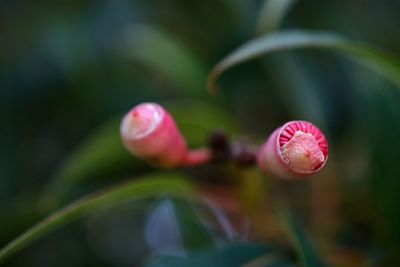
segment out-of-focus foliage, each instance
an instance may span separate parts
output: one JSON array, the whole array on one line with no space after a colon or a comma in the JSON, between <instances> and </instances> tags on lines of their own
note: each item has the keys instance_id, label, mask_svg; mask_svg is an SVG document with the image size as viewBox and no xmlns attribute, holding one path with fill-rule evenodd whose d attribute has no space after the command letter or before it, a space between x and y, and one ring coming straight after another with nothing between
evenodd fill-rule
<instances>
[{"instance_id":1,"label":"out-of-focus foliage","mask_svg":"<svg viewBox=\"0 0 400 267\"><path fill-rule=\"evenodd\" d=\"M321 32L288 31L275 34L270 34L251 40L240 47L218 63L211 72L207 84L210 90L214 93L217 89L215 84L220 75L229 69L239 64L270 53L294 49L305 48L309 48L335 50L341 51L346 56L372 69L394 83L394 85L400 87L400 65L398 60L391 60L391 55L382 55L381 51L375 49L364 44L351 41L331 33Z\"/></svg>"},{"instance_id":2,"label":"out-of-focus foliage","mask_svg":"<svg viewBox=\"0 0 400 267\"><path fill-rule=\"evenodd\" d=\"M159 267L163 266L168 267L187 267L191 266L195 267L208 266L219 266L223 267L234 266L264 266L287 267L294 266L293 264L282 259L282 257L275 251L267 247L242 244L236 244L225 247L221 249L194 254L186 258L183 258L167 256L160 258L154 260L147 265L149 267Z\"/></svg>"},{"instance_id":3,"label":"out-of-focus foliage","mask_svg":"<svg viewBox=\"0 0 400 267\"><path fill-rule=\"evenodd\" d=\"M374 64L371 68L399 81L396 69L400 55L399 0L373 0L327 1L307 0L289 1L193 0L39 1L0 1L0 116L2 122L0 140L0 248L48 215L84 195L117 184L160 171L128 155L121 146L118 135L118 119L135 104L146 101L159 102L171 111L191 147L204 146L209 133L215 129L225 129L230 135L259 144L277 126L290 119L310 120L322 128L330 140L330 158L325 170L307 182L283 184L271 178L262 178L255 169L241 169L225 164L210 164L192 169L175 170L178 176L187 178L200 196L195 202L174 198L168 190L155 190L156 194L139 201L126 203L92 214L84 212L80 219L35 242L5 263L6 266L133 266L146 263L150 266L188 266L201 266L217 259L227 266L241 262L251 266L289 266L307 264L303 254L314 246L320 259L332 266L398 266L400 260L396 252L400 250L400 178L400 90L380 75L333 53L312 49L280 52L276 54L261 55L224 73L218 81L219 91L214 97L206 92L206 77L215 64L241 46L263 34L278 35L300 29L304 32L327 31L385 51L387 68ZM163 226L151 223L151 218L167 222L165 232L181 239L170 239L166 244L182 248L179 255L167 254L154 245L166 241L158 236L146 236L146 229ZM306 229L293 236L288 236L276 210L283 195L294 214L285 220L293 229ZM294 245L289 241L304 235L307 240L304 247ZM372 50L363 56L378 60L381 56ZM197 234L201 236L199 244L188 242ZM176 244L171 240L187 240ZM247 244L230 244L239 241Z\"/></svg>"},{"instance_id":4,"label":"out-of-focus foliage","mask_svg":"<svg viewBox=\"0 0 400 267\"><path fill-rule=\"evenodd\" d=\"M165 175L154 175L154 177L150 176L144 176L141 180L128 183L108 191L87 196L59 211L53 214L10 243L0 254L0 262L4 262L9 257L29 244L39 238L71 221L93 212L102 208L111 207L121 203L151 196L157 196L161 194L171 194L177 197L186 197L191 195L191 188L182 178Z\"/></svg>"}]
</instances>

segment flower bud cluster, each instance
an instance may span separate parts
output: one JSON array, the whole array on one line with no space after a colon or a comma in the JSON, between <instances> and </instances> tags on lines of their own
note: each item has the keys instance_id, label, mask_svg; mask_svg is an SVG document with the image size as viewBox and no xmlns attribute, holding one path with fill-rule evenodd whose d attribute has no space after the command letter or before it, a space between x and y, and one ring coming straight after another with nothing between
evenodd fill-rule
<instances>
[{"instance_id":1,"label":"flower bud cluster","mask_svg":"<svg viewBox=\"0 0 400 267\"><path fill-rule=\"evenodd\" d=\"M192 166L206 163L213 158L223 158L228 145L223 135L214 135L210 145L210 149L189 150L183 136L178 129L172 116L160 105L153 103L143 103L132 108L124 117L121 122L120 131L123 143L127 150L137 157L147 161L152 164L160 167L171 168L182 166ZM328 156L328 145L326 139L319 129L308 121L291 121L276 129L258 151L257 155L252 156L249 151L237 148L238 162L246 162L247 165L256 162L265 173L288 179L307 177L321 170L326 163Z\"/></svg>"}]
</instances>

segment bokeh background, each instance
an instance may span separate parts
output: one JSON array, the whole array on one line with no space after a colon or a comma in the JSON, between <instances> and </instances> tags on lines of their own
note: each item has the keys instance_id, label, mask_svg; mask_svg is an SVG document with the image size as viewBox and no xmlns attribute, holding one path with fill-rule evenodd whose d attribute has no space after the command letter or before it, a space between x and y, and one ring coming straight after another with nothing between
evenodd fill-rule
<instances>
[{"instance_id":1,"label":"bokeh background","mask_svg":"<svg viewBox=\"0 0 400 267\"><path fill-rule=\"evenodd\" d=\"M118 120L134 105L145 101L158 102L166 106L174 115L191 146L204 145L211 130L223 129L232 136L258 144L275 128L292 118L312 121L326 133L330 143L330 157L327 168L309 182L289 184L289 199L298 218L321 249L327 251L325 258L334 266L398 266L400 237L400 90L375 73L336 54L312 49L278 53L254 60L229 70L218 82L220 90L214 97L206 91L205 82L208 73L217 62L238 46L256 36L263 1L217 0L192 1L188 0L40 1L0 1L0 132L0 246L4 245L49 213L90 192L159 170L136 160L122 149L118 136ZM171 242L177 223L165 214L189 204L162 196L155 200L144 200L101 212L70 224L33 244L7 262L7 266L138 266L165 242L152 234L151 221L167 220ZM400 59L400 2L396 0L298 0L290 10L281 27L331 31L381 47ZM206 166L195 170L181 170L190 180L207 185L207 191L217 191L223 202L231 201L224 176L260 176L252 170L227 170L220 166ZM273 219L258 217L267 211L254 198L246 202L254 209L258 209L256 219L250 217L250 226L235 236L221 239L278 243L281 237L275 231ZM246 188L254 196L259 184L271 184L256 178L250 178ZM239 219L231 219L234 226Z\"/></svg>"}]
</instances>

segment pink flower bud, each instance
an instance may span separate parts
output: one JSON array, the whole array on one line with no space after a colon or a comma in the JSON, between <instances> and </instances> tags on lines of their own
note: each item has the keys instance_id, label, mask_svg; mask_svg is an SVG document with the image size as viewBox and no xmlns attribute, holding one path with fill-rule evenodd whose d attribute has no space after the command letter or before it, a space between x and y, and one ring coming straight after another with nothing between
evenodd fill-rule
<instances>
[{"instance_id":1,"label":"pink flower bud","mask_svg":"<svg viewBox=\"0 0 400 267\"><path fill-rule=\"evenodd\" d=\"M285 124L281 127L275 130L270 136L265 144L259 150L257 158L258 164L266 174L274 174L283 178L299 178L309 176L321 170L327 161L328 155L328 145L324 136L318 128L309 122L303 121L292 121Z\"/></svg>"},{"instance_id":2,"label":"pink flower bud","mask_svg":"<svg viewBox=\"0 0 400 267\"><path fill-rule=\"evenodd\" d=\"M120 132L124 145L132 154L153 164L161 167L170 168L185 165L193 165L200 164L206 161L210 158L208 151L204 150L192 151L188 151L185 140L177 128L173 118L168 112L159 105L154 103L144 103L136 106L127 113L122 120L120 128Z\"/></svg>"}]
</instances>

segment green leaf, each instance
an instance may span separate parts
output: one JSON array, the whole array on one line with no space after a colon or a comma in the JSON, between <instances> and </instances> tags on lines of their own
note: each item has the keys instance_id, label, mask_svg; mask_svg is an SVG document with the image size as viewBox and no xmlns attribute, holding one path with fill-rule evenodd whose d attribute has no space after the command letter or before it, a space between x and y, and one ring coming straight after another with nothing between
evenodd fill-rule
<instances>
[{"instance_id":1,"label":"green leaf","mask_svg":"<svg viewBox=\"0 0 400 267\"><path fill-rule=\"evenodd\" d=\"M370 157L369 161L371 165L368 172L369 179L365 179L362 184L356 184L360 188L364 188L368 185L368 200L362 205L357 206L351 205L349 212L355 218L374 218L381 221L377 235L381 240L385 240L385 248L389 251L389 247L395 251L400 251L400 215L398 205L400 202L400 194L398 194L398 188L400 188L400 169L398 169L400 144L400 108L399 104L400 98L400 91L390 90L372 91L371 89L369 94L364 94L360 99L363 107L360 111L362 115L361 123L363 126L362 131L365 132L365 144L368 144L367 149L364 153ZM379 88L390 89L391 85L375 77L369 76L364 72L359 72L352 76L354 79L358 88ZM353 212L355 206L358 213Z\"/></svg>"},{"instance_id":2,"label":"green leaf","mask_svg":"<svg viewBox=\"0 0 400 267\"><path fill-rule=\"evenodd\" d=\"M160 175L145 176L138 180L134 180L117 187L101 192L94 193L75 202L63 209L52 214L42 221L31 228L8 244L8 245L0 250L0 264L4 262L10 257L36 240L53 231L65 224L101 209L108 208L129 201L162 195L171 195L179 197L191 196L193 194L191 185L182 177L178 177L172 174L168 175L158 174Z\"/></svg>"},{"instance_id":3,"label":"green leaf","mask_svg":"<svg viewBox=\"0 0 400 267\"><path fill-rule=\"evenodd\" d=\"M128 166L138 167L142 164L140 161L130 155L123 146L119 134L119 125L122 115L117 118L111 120L105 123L97 129L82 142L71 154L61 166L54 176L51 188L54 191L65 190L65 188L91 177L96 177L117 169Z\"/></svg>"},{"instance_id":4,"label":"green leaf","mask_svg":"<svg viewBox=\"0 0 400 267\"><path fill-rule=\"evenodd\" d=\"M298 224L288 208L285 206L281 206L279 210L279 218L290 240L294 246L297 253L301 261L302 267L324 267L325 265L322 261L320 257L314 247L310 239L306 234L299 224Z\"/></svg>"},{"instance_id":5,"label":"green leaf","mask_svg":"<svg viewBox=\"0 0 400 267\"><path fill-rule=\"evenodd\" d=\"M323 88L313 79L312 74L307 71L295 55L276 54L264 62L264 67L271 77L271 82L274 86L270 87L277 88L285 88L285 90L275 90L275 92L285 104L285 108L292 117L299 117L311 121L323 130L326 130L326 119L323 111L324 104L319 93L323 91ZM285 80L281 78L285 76Z\"/></svg>"},{"instance_id":6,"label":"green leaf","mask_svg":"<svg viewBox=\"0 0 400 267\"><path fill-rule=\"evenodd\" d=\"M293 5L298 1L296 0L265 0L260 12L258 22L257 33L260 34L272 32L278 30L282 22L286 15L290 10Z\"/></svg>"},{"instance_id":7,"label":"green leaf","mask_svg":"<svg viewBox=\"0 0 400 267\"><path fill-rule=\"evenodd\" d=\"M154 27L143 25L134 25L126 32L124 48L124 52L127 57L146 66L155 72L160 74L179 89L181 93L185 93L202 92L204 78L206 77L206 70L198 57L193 53L185 45L172 35L165 31Z\"/></svg>"},{"instance_id":8,"label":"green leaf","mask_svg":"<svg viewBox=\"0 0 400 267\"><path fill-rule=\"evenodd\" d=\"M400 88L400 65L399 61L394 59L375 48L366 44L349 40L333 33L325 32L311 32L295 30L274 33L251 40L242 45L223 59L213 68L208 77L207 82L207 86L210 91L215 93L217 91L216 82L219 77L226 71L235 66L244 62L275 52L286 50L304 48L314 48L327 49L338 52L347 57L375 71L389 80Z\"/></svg>"},{"instance_id":9,"label":"green leaf","mask_svg":"<svg viewBox=\"0 0 400 267\"><path fill-rule=\"evenodd\" d=\"M206 248L215 247L215 241L210 230L208 228L204 222L206 216L201 216L200 209L193 203L190 200L165 198L159 201L149 214L145 232L148 243L154 254L158 254L183 253L187 250L197 250Z\"/></svg>"},{"instance_id":10,"label":"green leaf","mask_svg":"<svg viewBox=\"0 0 400 267\"><path fill-rule=\"evenodd\" d=\"M186 139L190 147L195 147L204 146L210 133L216 129L223 129L228 131L231 133L235 133L239 130L237 125L234 121L232 116L226 111L213 104L199 101L181 101L179 102L165 103L165 107L170 111L176 121L178 127Z\"/></svg>"},{"instance_id":11,"label":"green leaf","mask_svg":"<svg viewBox=\"0 0 400 267\"><path fill-rule=\"evenodd\" d=\"M46 213L60 207L59 204L66 200L65 197L71 189L83 182L93 179L98 179L101 177L115 176L115 172L122 170L137 170L146 166L145 162L139 160L129 154L122 144L119 133L119 124L121 115L106 122L97 129L72 151L72 152L61 165L54 175L50 183L45 188L44 192L41 194L38 207L40 207L42 212Z\"/></svg>"},{"instance_id":12,"label":"green leaf","mask_svg":"<svg viewBox=\"0 0 400 267\"><path fill-rule=\"evenodd\" d=\"M258 266L256 260L260 260L260 256L264 258L264 263L267 263L262 267L274 266L278 267L289 266L295 266L283 260L281 256L277 251L265 246L241 243L236 244L231 244L223 246L223 247L211 250L207 250L199 253L192 253L186 257L159 257L150 262L146 267L192 267L215 266L221 267ZM269 257L267 262L266 257Z\"/></svg>"}]
</instances>

